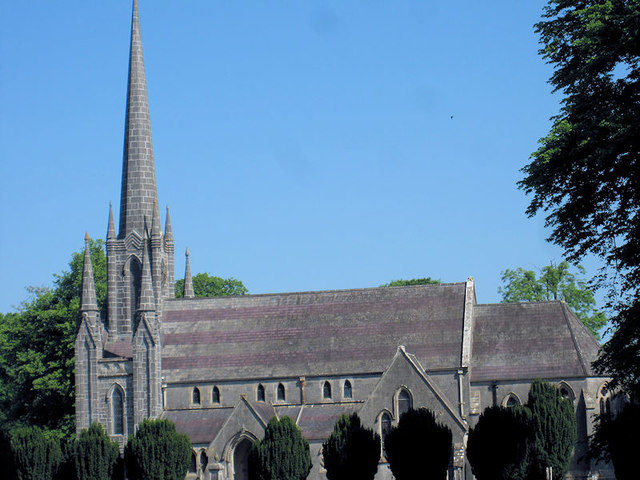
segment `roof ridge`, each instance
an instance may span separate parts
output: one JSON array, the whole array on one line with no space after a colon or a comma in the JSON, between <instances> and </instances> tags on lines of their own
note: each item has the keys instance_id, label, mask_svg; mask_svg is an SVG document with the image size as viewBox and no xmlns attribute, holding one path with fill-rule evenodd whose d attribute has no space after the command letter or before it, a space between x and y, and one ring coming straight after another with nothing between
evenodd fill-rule
<instances>
[{"instance_id":1,"label":"roof ridge","mask_svg":"<svg viewBox=\"0 0 640 480\"><path fill-rule=\"evenodd\" d=\"M217 298L249 298L275 296L309 295L315 294L370 291L379 290L387 290L392 289L396 290L401 289L417 289L438 287L460 285L466 285L466 282L454 282L450 283L420 285L385 287L368 287L348 289L315 290L286 292L278 292L251 294L239 295L234 296L214 297L178 298L171 298L165 299L171 301L198 301L209 300Z\"/></svg>"},{"instance_id":2,"label":"roof ridge","mask_svg":"<svg viewBox=\"0 0 640 480\"><path fill-rule=\"evenodd\" d=\"M485 303L478 303L474 306L494 306L501 305L499 306L521 305L527 305L531 304L535 305L544 304L562 304L567 302L561 300L545 300L541 301L531 301L511 302L507 302Z\"/></svg>"}]
</instances>

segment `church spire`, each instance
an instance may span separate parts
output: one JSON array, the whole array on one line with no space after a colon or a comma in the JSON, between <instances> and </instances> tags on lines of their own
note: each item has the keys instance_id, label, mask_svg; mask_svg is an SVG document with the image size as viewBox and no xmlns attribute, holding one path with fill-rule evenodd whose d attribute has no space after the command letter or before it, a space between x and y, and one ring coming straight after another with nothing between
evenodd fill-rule
<instances>
[{"instance_id":1,"label":"church spire","mask_svg":"<svg viewBox=\"0 0 640 480\"><path fill-rule=\"evenodd\" d=\"M142 237L144 226L144 219L153 217L154 204L157 200L157 193L153 152L143 55L141 40L137 0L133 0L133 5L126 112L121 196L119 237L124 238L135 229Z\"/></svg>"},{"instance_id":2,"label":"church spire","mask_svg":"<svg viewBox=\"0 0 640 480\"><path fill-rule=\"evenodd\" d=\"M80 310L83 312L94 312L98 311L96 296L94 279L90 254L89 237L87 231L85 238L85 246L81 296L81 305Z\"/></svg>"},{"instance_id":3,"label":"church spire","mask_svg":"<svg viewBox=\"0 0 640 480\"><path fill-rule=\"evenodd\" d=\"M110 201L109 206L109 213L108 224L107 241L115 239L115 231L113 213L112 204Z\"/></svg>"},{"instance_id":4,"label":"church spire","mask_svg":"<svg viewBox=\"0 0 640 480\"><path fill-rule=\"evenodd\" d=\"M194 291L191 273L189 259L189 251L187 247L185 255L186 257L185 273L183 292L183 298L194 298Z\"/></svg>"}]
</instances>

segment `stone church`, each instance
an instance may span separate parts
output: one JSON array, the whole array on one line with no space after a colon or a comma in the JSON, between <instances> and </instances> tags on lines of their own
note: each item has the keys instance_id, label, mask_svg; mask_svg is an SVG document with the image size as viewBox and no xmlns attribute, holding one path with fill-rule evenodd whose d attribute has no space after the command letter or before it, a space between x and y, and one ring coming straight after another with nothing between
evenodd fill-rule
<instances>
[{"instance_id":1,"label":"stone church","mask_svg":"<svg viewBox=\"0 0 640 480\"><path fill-rule=\"evenodd\" d=\"M593 416L611 403L604 388L605 380L590 369L600 346L565 303L477 304L473 278L450 284L205 298L194 298L187 255L183 300L174 298L174 241L168 210L161 230L137 2L133 6L120 209L117 229L110 209L106 239L108 279L106 307L99 312L88 248L85 253L81 306L81 325L75 342L77 432L98 420L121 446L144 418L167 418L189 437L194 447L187 479L240 480L247 479L247 455L252 442L261 437L271 416L291 416L310 443L313 466L309 479L325 479L320 447L342 413L357 412L364 424L385 435L403 412L412 407L428 407L452 430L454 446L449 479L473 479L465 454L466 435L485 407L496 405L512 406L525 402L531 381L539 377L556 384L574 405L579 433L570 473L573 478L585 478L595 472L595 467L582 459L593 424ZM382 454L378 479L393 478Z\"/></svg>"}]
</instances>

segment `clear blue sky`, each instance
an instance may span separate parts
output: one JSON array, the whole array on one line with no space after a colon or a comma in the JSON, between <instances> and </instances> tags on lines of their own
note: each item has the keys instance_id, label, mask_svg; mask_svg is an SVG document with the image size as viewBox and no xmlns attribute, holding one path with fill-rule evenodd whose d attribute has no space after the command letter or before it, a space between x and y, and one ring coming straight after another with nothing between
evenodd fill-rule
<instances>
[{"instance_id":1,"label":"clear blue sky","mask_svg":"<svg viewBox=\"0 0 640 480\"><path fill-rule=\"evenodd\" d=\"M190 247L192 271L240 278L252 293L372 287L396 279L428 276L455 283L474 275L480 303L497 302L501 270L522 266L533 269L561 259L561 250L547 243L543 218L527 219L524 213L528 199L515 185L539 138L546 134L560 99L546 82L552 71L539 56L533 25L540 17L544 1L277 1L139 0L160 203L170 205L176 245L176 275L184 271L184 249ZM85 230L95 238L105 238L109 200L117 216L119 205L131 1L0 1L0 311L6 312L26 297L26 285L51 285L52 274L65 268L72 252L82 248ZM596 274L594 262L585 262L590 274Z\"/></svg>"}]
</instances>

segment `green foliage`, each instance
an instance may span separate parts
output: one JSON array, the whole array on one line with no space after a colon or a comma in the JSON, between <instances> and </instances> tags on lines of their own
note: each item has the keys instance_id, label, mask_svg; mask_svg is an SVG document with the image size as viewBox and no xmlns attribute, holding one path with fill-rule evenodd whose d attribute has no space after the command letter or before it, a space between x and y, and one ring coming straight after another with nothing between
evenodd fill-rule
<instances>
[{"instance_id":1,"label":"green foliage","mask_svg":"<svg viewBox=\"0 0 640 480\"><path fill-rule=\"evenodd\" d=\"M129 480L184 480L189 465L192 448L190 441L186 435L177 432L173 423L167 420L151 420L147 419L140 423L134 436L130 436L125 449L125 460Z\"/></svg>"},{"instance_id":2,"label":"green foliage","mask_svg":"<svg viewBox=\"0 0 640 480\"><path fill-rule=\"evenodd\" d=\"M525 480L529 461L528 455L531 441L533 436L531 412L527 407L506 408L497 406L487 408L481 415L475 428L470 429L467 446L467 457L472 467L473 473L478 480Z\"/></svg>"},{"instance_id":3,"label":"green foliage","mask_svg":"<svg viewBox=\"0 0 640 480\"><path fill-rule=\"evenodd\" d=\"M0 429L0 478L7 480L17 480L17 475L16 468L11 447L11 442L9 434L4 429Z\"/></svg>"},{"instance_id":4,"label":"green foliage","mask_svg":"<svg viewBox=\"0 0 640 480\"><path fill-rule=\"evenodd\" d=\"M432 279L429 276L425 278L421 278L406 280L401 279L392 281L386 284L380 285L380 287L408 286L421 285L440 284L441 282L440 280Z\"/></svg>"},{"instance_id":5,"label":"green foliage","mask_svg":"<svg viewBox=\"0 0 640 480\"><path fill-rule=\"evenodd\" d=\"M195 297L233 296L238 295L243 295L248 293L248 291L241 281L234 278L223 279L222 277L211 276L206 273L200 273L192 277ZM178 279L175 284L175 293L177 298L183 298L184 283L184 279Z\"/></svg>"},{"instance_id":6,"label":"green foliage","mask_svg":"<svg viewBox=\"0 0 640 480\"><path fill-rule=\"evenodd\" d=\"M0 403L1 421L11 426L28 425L37 425L49 430L57 430L67 435L74 431L74 343L79 310L79 301L83 264L83 251L73 254L68 271L55 275L54 288L28 288L31 298L21 304L18 313L0 314ZM99 307L103 304L106 293L106 260L103 241L90 241L90 247Z\"/></svg>"},{"instance_id":7,"label":"green foliage","mask_svg":"<svg viewBox=\"0 0 640 480\"><path fill-rule=\"evenodd\" d=\"M424 407L419 409L410 409L401 416L398 425L393 427L385 439L385 453L392 472L396 480L414 480L418 478L430 478L438 480L445 480L452 453L452 433L448 427L437 422L434 413Z\"/></svg>"},{"instance_id":8,"label":"green foliage","mask_svg":"<svg viewBox=\"0 0 640 480\"><path fill-rule=\"evenodd\" d=\"M100 423L92 423L89 428L81 431L77 441L75 459L75 467L78 480L111 480L119 457L119 448L118 443L112 442Z\"/></svg>"},{"instance_id":9,"label":"green foliage","mask_svg":"<svg viewBox=\"0 0 640 480\"><path fill-rule=\"evenodd\" d=\"M534 434L531 455L531 472L534 478L544 478L545 467L549 466L553 468L553 478L557 480L563 479L569 467L570 459L577 437L577 430L575 414L571 402L567 399L563 398L558 387L536 379L532 384L529 393L527 406L531 411Z\"/></svg>"},{"instance_id":10,"label":"green foliage","mask_svg":"<svg viewBox=\"0 0 640 480\"><path fill-rule=\"evenodd\" d=\"M504 287L499 287L498 291L502 296L502 303L518 302L560 300L566 301L583 323L596 338L600 338L599 331L606 325L607 319L603 312L597 310L593 292L588 286L586 281L577 275L584 275L585 269L580 265L576 267L577 273L572 272L568 261L564 261L557 265L551 264L540 269L538 277L535 271L518 268L514 270L508 269L502 272L502 280Z\"/></svg>"},{"instance_id":11,"label":"green foliage","mask_svg":"<svg viewBox=\"0 0 640 480\"><path fill-rule=\"evenodd\" d=\"M345 414L336 422L332 434L323 444L323 451L324 465L327 472L327 480L373 480L377 472L380 455L380 439L379 435L361 425L361 421L356 412L350 415Z\"/></svg>"},{"instance_id":12,"label":"green foliage","mask_svg":"<svg viewBox=\"0 0 640 480\"><path fill-rule=\"evenodd\" d=\"M42 429L32 426L30 427L20 427L13 431L11 438L11 446L16 467L18 480L53 480L63 459L59 439L52 437L47 437Z\"/></svg>"},{"instance_id":13,"label":"green foliage","mask_svg":"<svg viewBox=\"0 0 640 480\"><path fill-rule=\"evenodd\" d=\"M545 211L547 226L552 229L549 239L564 248L568 259L575 262L590 252L600 257L609 266L601 278L601 284L611 287L611 301L616 313L611 320L614 326L613 345L603 350L597 369L613 376L612 384L640 394L640 378L637 366L631 373L625 367L640 358L640 330L636 317L628 312L640 303L640 141L640 41L640 3L636 0L548 0L543 20L535 26L542 45L541 54L555 69L549 83L564 95L560 112L554 117L550 133L540 140L540 147L532 154L531 163L523 169L524 177L519 183L520 188L533 196L527 210L529 216Z\"/></svg>"},{"instance_id":14,"label":"green foliage","mask_svg":"<svg viewBox=\"0 0 640 480\"><path fill-rule=\"evenodd\" d=\"M592 455L602 460L611 461L614 467L616 480L636 480L638 475L637 462L637 455L640 450L640 443L638 435L640 428L640 404L627 404L623 410L614 418L610 416L600 416L592 439L591 450Z\"/></svg>"},{"instance_id":15,"label":"green foliage","mask_svg":"<svg viewBox=\"0 0 640 480\"><path fill-rule=\"evenodd\" d=\"M303 480L307 478L312 466L308 441L304 439L300 430L290 417L285 416L280 419L276 417L271 418L265 430L264 439L255 442L251 453L250 470L250 479L255 480Z\"/></svg>"}]
</instances>

